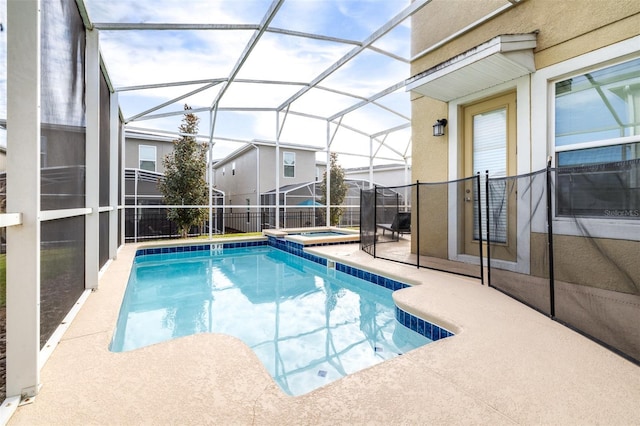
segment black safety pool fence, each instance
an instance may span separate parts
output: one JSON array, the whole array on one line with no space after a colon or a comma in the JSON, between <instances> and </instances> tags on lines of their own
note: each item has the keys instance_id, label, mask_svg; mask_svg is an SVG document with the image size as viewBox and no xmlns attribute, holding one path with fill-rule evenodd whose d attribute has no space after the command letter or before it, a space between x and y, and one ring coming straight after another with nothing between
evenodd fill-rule
<instances>
[{"instance_id":1,"label":"black safety pool fence","mask_svg":"<svg viewBox=\"0 0 640 426\"><path fill-rule=\"evenodd\" d=\"M458 180L432 183L419 182L399 187L377 187L361 191L361 249L374 257L416 266L473 277L606 346L636 363L640 362L640 276L640 159L585 166L547 167L536 172L510 177L491 177L489 172ZM396 202L387 194L407 192L406 202Z\"/></svg>"}]
</instances>

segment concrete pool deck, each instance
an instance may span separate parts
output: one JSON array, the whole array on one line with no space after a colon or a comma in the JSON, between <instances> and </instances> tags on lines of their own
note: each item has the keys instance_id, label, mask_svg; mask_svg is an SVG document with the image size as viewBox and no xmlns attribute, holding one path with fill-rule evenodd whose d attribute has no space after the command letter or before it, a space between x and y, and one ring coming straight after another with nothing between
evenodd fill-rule
<instances>
[{"instance_id":1,"label":"concrete pool deck","mask_svg":"<svg viewBox=\"0 0 640 426\"><path fill-rule=\"evenodd\" d=\"M41 371L42 388L33 403L19 407L8 423L12 425L61 424L327 424L475 424L640 425L640 367L499 292L479 284L476 280L370 258L354 244L314 248L309 251L422 284L395 293L396 301L411 310L455 327L456 336L435 342L332 383L310 393L292 398L279 389L255 354L237 338L215 334L194 335L123 353L111 353L108 348L137 245L125 245L100 279L100 289L91 294Z\"/></svg>"}]
</instances>

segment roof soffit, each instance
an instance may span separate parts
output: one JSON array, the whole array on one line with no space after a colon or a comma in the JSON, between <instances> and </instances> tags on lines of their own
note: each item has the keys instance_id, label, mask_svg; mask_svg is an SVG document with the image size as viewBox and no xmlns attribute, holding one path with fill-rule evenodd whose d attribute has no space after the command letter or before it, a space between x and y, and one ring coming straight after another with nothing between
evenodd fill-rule
<instances>
[{"instance_id":1,"label":"roof soffit","mask_svg":"<svg viewBox=\"0 0 640 426\"><path fill-rule=\"evenodd\" d=\"M406 89L436 99L447 102L520 77L535 72L533 50L536 46L536 33L524 34L500 35L415 76L408 79Z\"/></svg>"}]
</instances>

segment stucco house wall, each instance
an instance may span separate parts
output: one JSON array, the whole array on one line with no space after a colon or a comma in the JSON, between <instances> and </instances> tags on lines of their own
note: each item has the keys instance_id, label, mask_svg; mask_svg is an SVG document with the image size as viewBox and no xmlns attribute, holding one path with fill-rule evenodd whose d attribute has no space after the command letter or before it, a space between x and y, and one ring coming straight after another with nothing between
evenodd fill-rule
<instances>
[{"instance_id":1,"label":"stucco house wall","mask_svg":"<svg viewBox=\"0 0 640 426\"><path fill-rule=\"evenodd\" d=\"M226 194L226 201L228 205L246 205L248 199L251 205L258 205L260 201L260 194L272 190L276 187L276 150L274 146L257 144L244 147L214 164L214 186ZM279 186L283 186L298 183L304 183L314 181L316 176L315 150L302 149L286 146L280 148L280 159L277 172L279 176ZM295 171L293 177L285 177L283 163L286 152L295 153ZM235 175L233 170L235 165Z\"/></svg>"},{"instance_id":2,"label":"stucco house wall","mask_svg":"<svg viewBox=\"0 0 640 426\"><path fill-rule=\"evenodd\" d=\"M125 135L125 168L140 168L139 148L141 145L148 146L152 146L156 148L156 154L155 158L156 166L154 172L163 173L165 172L163 161L164 157L173 151L173 141L169 138L163 138L151 136L146 137L142 136L137 136Z\"/></svg>"},{"instance_id":3,"label":"stucco house wall","mask_svg":"<svg viewBox=\"0 0 640 426\"><path fill-rule=\"evenodd\" d=\"M529 72L491 86L477 87L446 101L427 96L425 86L412 88L412 181L438 182L467 177L463 164L465 156L464 111L467 106L507 93L516 94L516 158L512 175L521 175L543 169L549 157L555 167L560 150L555 139L555 83L640 58L640 2L629 0L610 2L591 0L554 1L550 0L525 0L515 3L502 1L434 0L413 16L411 77L427 76L422 81L456 68L450 64L470 57L484 45L505 35L524 35L536 41L531 50L533 69ZM608 340L606 329L614 324L626 328L630 316L636 319L639 309L628 309L639 304L640 289L628 282L638 282L640 267L629 253L640 253L640 221L634 219L584 218L579 226L573 221L553 216L555 251L563 254L558 266L556 279L562 287L562 297L573 298L572 306L599 306L594 313L563 312L567 317L605 315L609 324L590 323L588 333L640 358L640 339L635 331L627 332L628 339L621 343ZM530 280L530 300L546 300L548 293L548 264L534 257L533 253L546 253L546 216L540 211L528 224L521 216L513 226L518 228L517 257L504 263L503 268L511 274L508 279L514 282L526 275ZM443 193L440 202L453 207L448 215L436 214L426 218L431 234L412 235L412 250L416 252L419 239L420 254L450 260L473 262L472 256L463 254L462 230L455 222L460 218L462 198L453 204L447 199L451 194ZM445 136L433 136L432 127L437 119L448 119ZM619 144L638 144L640 133L631 129ZM613 266L604 265L596 256L606 252L613 260ZM606 298L617 301L614 308L603 304ZM543 303L529 302L543 311L547 308ZM421 198L421 207L426 211L429 205ZM600 145L594 144L576 150Z\"/></svg>"}]
</instances>

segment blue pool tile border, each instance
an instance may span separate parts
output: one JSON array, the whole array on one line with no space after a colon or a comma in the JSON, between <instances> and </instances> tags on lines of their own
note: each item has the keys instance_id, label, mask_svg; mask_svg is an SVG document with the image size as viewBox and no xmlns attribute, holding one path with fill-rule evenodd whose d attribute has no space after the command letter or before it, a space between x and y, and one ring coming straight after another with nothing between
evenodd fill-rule
<instances>
[{"instance_id":1,"label":"blue pool tile border","mask_svg":"<svg viewBox=\"0 0 640 426\"><path fill-rule=\"evenodd\" d=\"M298 256L311 261L318 264L325 266L327 265L327 259L322 257L317 256L304 251L304 245L299 243L271 236L268 236L268 245L291 254Z\"/></svg>"},{"instance_id":2,"label":"blue pool tile border","mask_svg":"<svg viewBox=\"0 0 640 426\"><path fill-rule=\"evenodd\" d=\"M437 341L455 334L445 329L413 315L396 306L395 313L396 318L401 324L433 341ZM405 288L411 285L345 264L337 262L335 262L335 268L336 270L386 288L393 291ZM273 247L303 258L307 259L326 266L327 260L311 254L304 251L304 245L281 238L268 236L268 244Z\"/></svg>"},{"instance_id":3,"label":"blue pool tile border","mask_svg":"<svg viewBox=\"0 0 640 426\"><path fill-rule=\"evenodd\" d=\"M135 257L148 255L167 254L186 252L211 251L212 246L214 250L218 248L227 249L266 246L271 246L327 267L327 259L305 252L302 244L276 237L268 236L267 240L200 244L175 246L171 247L154 247L139 249L135 252ZM403 325L433 341L438 340L455 335L454 333L411 314L396 306L395 311L396 320ZM394 291L408 287L408 284L335 261L335 270L353 276ZM324 243L315 245L328 245Z\"/></svg>"},{"instance_id":4,"label":"blue pool tile border","mask_svg":"<svg viewBox=\"0 0 640 426\"><path fill-rule=\"evenodd\" d=\"M334 267L337 271L345 273L372 283L394 291L408 287L410 287L408 284L382 276L377 274L344 264L336 262Z\"/></svg>"},{"instance_id":5,"label":"blue pool tile border","mask_svg":"<svg viewBox=\"0 0 640 426\"><path fill-rule=\"evenodd\" d=\"M221 245L223 249L241 248L265 246L269 243L263 239L259 241L227 242L223 243L185 245L168 247L154 247L139 249L136 252L135 257L147 255L162 254L168 254L184 252L208 251L212 249L212 245L214 250Z\"/></svg>"},{"instance_id":6,"label":"blue pool tile border","mask_svg":"<svg viewBox=\"0 0 640 426\"><path fill-rule=\"evenodd\" d=\"M433 341L441 340L448 337L455 336L452 332L413 315L396 306L395 311L395 315L398 322L418 333Z\"/></svg>"}]
</instances>

